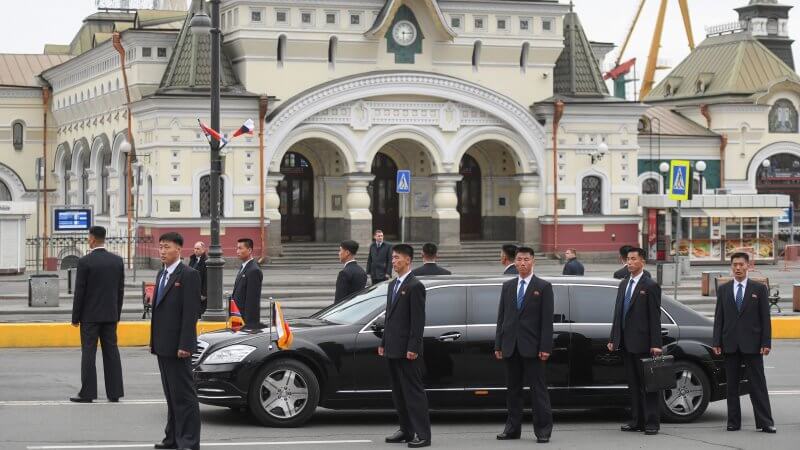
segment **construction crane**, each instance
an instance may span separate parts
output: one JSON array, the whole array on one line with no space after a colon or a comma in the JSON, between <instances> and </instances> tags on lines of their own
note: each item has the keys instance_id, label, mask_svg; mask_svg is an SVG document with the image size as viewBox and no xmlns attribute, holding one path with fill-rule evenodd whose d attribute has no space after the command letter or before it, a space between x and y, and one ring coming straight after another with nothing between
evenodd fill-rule
<instances>
[{"instance_id":1,"label":"construction crane","mask_svg":"<svg viewBox=\"0 0 800 450\"><path fill-rule=\"evenodd\" d=\"M660 47L667 4L669 0L661 0L646 66L639 98L645 98L653 87L656 69L664 68L656 66ZM636 13L621 48L613 69L604 74L604 79L613 79L615 83L615 96L625 98L625 78L635 63L635 58L622 62L623 56L647 0L640 0ZM680 8L690 50L694 50L695 46L688 7L687 0L677 0Z\"/></svg>"}]
</instances>

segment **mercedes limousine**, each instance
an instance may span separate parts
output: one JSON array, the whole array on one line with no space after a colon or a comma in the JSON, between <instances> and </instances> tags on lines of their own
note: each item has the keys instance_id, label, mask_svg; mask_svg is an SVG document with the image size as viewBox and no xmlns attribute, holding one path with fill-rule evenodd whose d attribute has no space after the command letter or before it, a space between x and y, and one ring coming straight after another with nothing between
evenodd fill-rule
<instances>
[{"instance_id":1,"label":"mercedes limousine","mask_svg":"<svg viewBox=\"0 0 800 450\"><path fill-rule=\"evenodd\" d=\"M386 363L376 352L381 339L388 281L370 287L309 317L290 320L295 340L288 350L278 349L268 329L237 332L222 330L198 336L198 351L193 356L195 383L201 403L233 408L248 408L264 426L299 427L311 417L317 406L334 409L392 408L391 393ZM423 361L425 368L424 379L431 408L505 408L504 364L494 359L493 350L499 294L506 277L420 276L427 290ZM554 409L624 407L630 404L621 355L607 350L618 281L598 278L572 277L546 277L554 285L554 343L546 377ZM664 420L689 423L704 413L709 402L725 399L725 377L721 358L714 356L711 349L712 321L665 295L662 301L661 330L665 354L675 355L676 388L665 391L661 401Z\"/></svg>"}]
</instances>

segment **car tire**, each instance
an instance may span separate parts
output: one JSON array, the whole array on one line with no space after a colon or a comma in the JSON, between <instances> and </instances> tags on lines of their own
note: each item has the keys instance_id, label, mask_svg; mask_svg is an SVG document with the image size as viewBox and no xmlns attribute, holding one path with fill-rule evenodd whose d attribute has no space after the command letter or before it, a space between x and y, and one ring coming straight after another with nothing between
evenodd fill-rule
<instances>
[{"instance_id":1,"label":"car tire","mask_svg":"<svg viewBox=\"0 0 800 450\"><path fill-rule=\"evenodd\" d=\"M306 364L292 359L285 358L272 361L260 369L252 384L248 394L248 404L252 413L263 426L288 428L301 426L307 422L313 414L319 401L320 392L319 385L316 375Z\"/></svg>"},{"instance_id":2,"label":"car tire","mask_svg":"<svg viewBox=\"0 0 800 450\"><path fill-rule=\"evenodd\" d=\"M677 384L676 388L663 391L659 398L663 421L673 423L687 423L692 422L702 415L707 408L711 395L711 388L709 379L705 372L696 364L686 361L676 361L674 367Z\"/></svg>"}]
</instances>

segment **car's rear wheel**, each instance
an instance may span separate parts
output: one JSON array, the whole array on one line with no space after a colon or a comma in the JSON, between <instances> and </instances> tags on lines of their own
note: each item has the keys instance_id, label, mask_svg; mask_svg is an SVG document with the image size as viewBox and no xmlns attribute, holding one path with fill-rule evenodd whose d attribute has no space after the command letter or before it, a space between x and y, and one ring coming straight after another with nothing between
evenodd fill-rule
<instances>
[{"instance_id":1,"label":"car's rear wheel","mask_svg":"<svg viewBox=\"0 0 800 450\"><path fill-rule=\"evenodd\" d=\"M708 377L700 367L690 362L684 361L677 361L674 366L676 385L674 389L664 390L660 399L662 415L665 422L682 423L692 422L704 413L707 408L711 395L711 389Z\"/></svg>"},{"instance_id":2,"label":"car's rear wheel","mask_svg":"<svg viewBox=\"0 0 800 450\"><path fill-rule=\"evenodd\" d=\"M260 370L254 380L249 393L249 405L252 412L262 425L277 427L295 427L303 425L312 416L319 401L319 383L313 371L306 365L301 362L289 359L279 359L269 363Z\"/></svg>"}]
</instances>

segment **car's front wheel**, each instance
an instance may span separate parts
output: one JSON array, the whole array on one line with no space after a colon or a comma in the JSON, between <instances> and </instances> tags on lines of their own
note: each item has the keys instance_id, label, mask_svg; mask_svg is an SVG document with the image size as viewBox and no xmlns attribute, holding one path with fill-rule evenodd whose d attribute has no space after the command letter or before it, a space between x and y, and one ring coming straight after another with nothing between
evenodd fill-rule
<instances>
[{"instance_id":1,"label":"car's front wheel","mask_svg":"<svg viewBox=\"0 0 800 450\"><path fill-rule=\"evenodd\" d=\"M676 384L676 388L664 390L660 400L663 417L665 422L686 423L694 421L706 411L711 395L711 389L708 377L698 365L685 361L677 361L674 366Z\"/></svg>"},{"instance_id":2,"label":"car's front wheel","mask_svg":"<svg viewBox=\"0 0 800 450\"><path fill-rule=\"evenodd\" d=\"M295 427L303 425L313 414L318 403L320 393L318 381L313 371L304 363L289 359L279 359L269 363L260 370L254 380L249 393L249 405L252 412L262 425L277 427Z\"/></svg>"}]
</instances>

